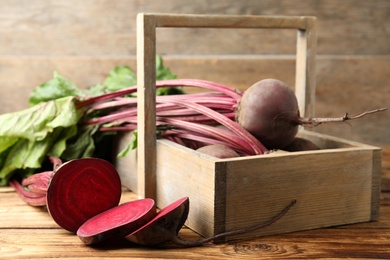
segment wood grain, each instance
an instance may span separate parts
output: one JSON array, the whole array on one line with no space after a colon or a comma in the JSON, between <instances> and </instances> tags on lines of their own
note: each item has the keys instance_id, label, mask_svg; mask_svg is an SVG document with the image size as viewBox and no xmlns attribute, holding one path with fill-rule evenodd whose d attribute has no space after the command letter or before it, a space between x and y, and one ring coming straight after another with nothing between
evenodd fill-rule
<instances>
[{"instance_id":1,"label":"wood grain","mask_svg":"<svg viewBox=\"0 0 390 260\"><path fill-rule=\"evenodd\" d=\"M108 259L149 259L153 258L184 259L249 259L259 258L282 259L346 258L385 259L390 258L390 229L390 192L381 192L381 213L379 221L329 228L325 228L279 235L264 236L251 240L239 240L217 245L211 244L195 248L179 248L170 244L157 248L152 249L140 247L133 244L122 241L95 248L86 246L74 235L53 225L53 221L48 217L47 212L25 205L11 188L0 187L0 246L3 259L91 259L101 258ZM200 237L189 229L185 228L180 231L180 235L183 239L194 240ZM123 201L135 199L137 195L127 192L123 192ZM384 156L384 162L389 162L389 156ZM28 227L25 222L29 215L30 219ZM14 214L10 213L15 211L19 212Z\"/></svg>"},{"instance_id":2,"label":"wood grain","mask_svg":"<svg viewBox=\"0 0 390 260\"><path fill-rule=\"evenodd\" d=\"M235 0L217 1L200 0L195 2L190 0L169 0L164 4L151 0L117 0L114 5L108 0L97 1L92 0L76 1L59 0L54 3L47 0L36 1L18 0L12 1L0 0L0 55L57 55L82 56L87 55L122 56L136 53L136 13L145 12L209 14L279 15L310 15L318 17L319 39L318 54L353 54L376 55L389 54L390 48L388 42L390 22L388 18L390 13L390 3L386 0L345 0L341 2L336 0L310 1L291 0L265 1L248 0L243 3ZM171 54L198 54L217 55L230 53L243 54L273 54L277 53L290 54L295 53L295 48L289 43L294 42L295 34L288 31L273 32L269 30L254 33L254 30L228 30L224 32L204 29L184 30L178 36L176 31L165 29L161 33L160 53ZM203 44L207 41L208 45Z\"/></svg>"},{"instance_id":3,"label":"wood grain","mask_svg":"<svg viewBox=\"0 0 390 260\"><path fill-rule=\"evenodd\" d=\"M85 87L101 82L109 70L118 65L129 65L135 69L136 39L135 26L136 14L140 12L272 15L312 15L318 17L318 25L316 114L323 116L339 116L346 112L352 113L375 107L387 106L390 99L390 89L388 79L390 64L389 53L390 3L386 0L328 0L316 1L282 0L248 1L168 0L162 4L158 1L146 0L117 0L114 5L110 0L93 1L60 0L56 1L0 0L0 113L19 110L27 106L28 95L33 87L51 78L53 71L57 70L74 80L79 86ZM85 247L78 238L56 227L45 211L24 205L15 193L8 188L0 188L0 250L2 259L33 259L66 258L71 259L124 258L143 259L147 258L228 259L268 258L283 259L310 258L389 258L390 195L382 191L380 216L379 221L315 230L263 237L249 241L239 241L184 250L169 245L169 250L140 248L133 245L113 245L98 249ZM203 78L234 85L243 89L261 78L270 77L279 78L294 86L294 73L295 33L285 30L266 30L256 33L251 29L239 30L183 29L179 33L174 28L157 31L159 42L158 53L167 55L167 64L181 77ZM375 115L341 127L335 125L321 126L317 131L349 139L382 146L390 144L390 122L388 113ZM384 146L382 168L382 190L390 191L389 149ZM184 238L197 239L197 235L189 229L184 229L181 234ZM138 197L132 193L131 198Z\"/></svg>"}]
</instances>

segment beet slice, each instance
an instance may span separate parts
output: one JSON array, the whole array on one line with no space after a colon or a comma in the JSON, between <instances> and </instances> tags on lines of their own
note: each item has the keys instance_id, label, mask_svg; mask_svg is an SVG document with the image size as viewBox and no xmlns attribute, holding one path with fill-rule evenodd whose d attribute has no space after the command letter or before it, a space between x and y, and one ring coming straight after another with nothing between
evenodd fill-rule
<instances>
[{"instance_id":1,"label":"beet slice","mask_svg":"<svg viewBox=\"0 0 390 260\"><path fill-rule=\"evenodd\" d=\"M93 217L80 226L77 232L78 237L86 244L89 245L95 244L112 238L122 238L140 228L148 222L157 214L154 200L146 198L124 203L101 213Z\"/></svg>"},{"instance_id":2,"label":"beet slice","mask_svg":"<svg viewBox=\"0 0 390 260\"><path fill-rule=\"evenodd\" d=\"M121 197L121 183L119 175L114 166L106 160L95 158L83 158L69 161L61 165L55 172L50 182L47 192L47 206L49 213L56 223L63 228L71 232L76 233L78 229L85 221L102 212L118 205Z\"/></svg>"},{"instance_id":3,"label":"beet slice","mask_svg":"<svg viewBox=\"0 0 390 260\"><path fill-rule=\"evenodd\" d=\"M189 211L189 197L185 197L178 200L159 211L155 217L148 223L134 232L127 236L126 235L126 239L137 244L151 246L160 244L166 242L175 240L175 238L187 219Z\"/></svg>"}]
</instances>

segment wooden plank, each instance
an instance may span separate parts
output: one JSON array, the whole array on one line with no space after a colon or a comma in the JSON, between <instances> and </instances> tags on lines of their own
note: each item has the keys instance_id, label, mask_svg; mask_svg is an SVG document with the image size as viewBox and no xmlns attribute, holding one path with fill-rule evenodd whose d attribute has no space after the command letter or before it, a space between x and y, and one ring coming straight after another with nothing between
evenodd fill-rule
<instances>
[{"instance_id":1,"label":"wooden plank","mask_svg":"<svg viewBox=\"0 0 390 260\"><path fill-rule=\"evenodd\" d=\"M223 183L216 183L217 180L214 173L216 169L214 165L215 158L211 158L207 155L203 155L191 149L182 146L167 140L159 140L157 143L157 205L162 208L168 205L173 201L185 196L190 197L191 211L186 224L199 232L210 235L215 228L212 220L217 217L215 211L222 214L225 209L225 205L220 204L222 201L215 201L215 194L223 195L226 187L222 187ZM218 191L215 190L216 186L220 188ZM219 203L217 206L213 203Z\"/></svg>"},{"instance_id":2,"label":"wooden plank","mask_svg":"<svg viewBox=\"0 0 390 260\"><path fill-rule=\"evenodd\" d=\"M380 200L381 186L382 170L381 166L382 156L382 149L378 148L378 149L373 150L372 165L372 182L371 180L372 185L371 190L372 190L371 197L371 204L372 206L371 211L371 215L370 220L375 220L379 219L380 215Z\"/></svg>"},{"instance_id":3,"label":"wooden plank","mask_svg":"<svg viewBox=\"0 0 390 260\"><path fill-rule=\"evenodd\" d=\"M200 0L196 2L189 0L171 0L169 4L164 5L152 0L139 1L135 0L117 0L114 6L109 0L98 1L88 0L81 1L69 0L60 0L53 3L47 0L30 2L26 6L23 0L10 1L0 0L0 55L60 55L81 56L88 55L121 56L136 53L136 14L142 12L211 14L278 15L312 15L318 17L319 39L321 43L318 47L318 54L351 54L384 55L389 53L388 34L387 29L390 25L388 20L389 4L387 0L346 0L342 1L326 0L317 2L294 0L264 1L249 0L244 3L232 0L214 1ZM203 29L183 30L178 36L176 31L165 29L159 34L161 53L172 54L205 54L209 55L230 53L245 54L261 53L266 54L291 54L296 51L290 43L295 41L295 35L287 31L274 32L267 30L260 32L245 30L208 31ZM337 37L337 45L333 42Z\"/></svg>"},{"instance_id":4,"label":"wooden plank","mask_svg":"<svg viewBox=\"0 0 390 260\"><path fill-rule=\"evenodd\" d=\"M16 195L14 191L0 193L1 200L0 215L0 229L7 228L44 228L42 229L51 228L60 228L53 220L45 207L32 207L27 205L20 197Z\"/></svg>"},{"instance_id":5,"label":"wooden plank","mask_svg":"<svg viewBox=\"0 0 390 260\"><path fill-rule=\"evenodd\" d=\"M17 228L6 218L11 219L16 223L21 223L24 218L23 214L3 215L1 223L5 220L13 226L2 225L0 229L0 235L2 259L51 259L56 258L79 259L93 259L100 258L109 259L128 258L137 259L156 258L179 259L245 259L262 257L263 258L290 259L304 258L308 259L319 258L356 258L385 259L390 258L390 234L389 230L390 226L390 193L381 193L381 216L379 221L332 228L321 229L262 237L251 240L240 240L229 243L193 248L180 248L170 244L157 248L146 248L122 241L117 241L104 246L96 247L87 247L74 235L70 235L67 231L57 228L44 227L40 228ZM15 193L9 197L3 197L6 188L1 187L0 192L0 211L10 211L18 198ZM183 239L194 240L200 237L189 229L185 228L180 231L180 235ZM33 220L41 223L42 214ZM31 210L30 206L24 205L24 212ZM14 202L7 203L8 199Z\"/></svg>"},{"instance_id":6,"label":"wooden plank","mask_svg":"<svg viewBox=\"0 0 390 260\"><path fill-rule=\"evenodd\" d=\"M75 236L70 236L60 230L24 230L13 229L9 230L2 230L1 238L3 242L2 247L2 259L50 259L55 258L78 259L94 259L98 258L109 259L128 258L130 255L132 259L145 259L153 257L163 259L246 259L260 257L265 258L288 259L304 258L308 259L321 258L350 258L385 259L390 257L388 249L390 236L387 230L372 230L366 229L360 230L328 229L300 232L276 236L271 236L254 240L226 244L183 249L170 245L159 248L144 248L122 241L109 245L96 248L87 247ZM188 229L184 229L181 233L182 238L194 239L198 237ZM30 239L32 234L36 239Z\"/></svg>"},{"instance_id":7,"label":"wooden plank","mask_svg":"<svg viewBox=\"0 0 390 260\"><path fill-rule=\"evenodd\" d=\"M61 229L53 220L50 216L46 208L47 207L33 207L28 205L14 192L12 188L5 187L1 187L0 190L0 220L0 229L54 229ZM132 200L136 199L136 194L128 192L123 192L121 199L121 203Z\"/></svg>"},{"instance_id":8,"label":"wooden plank","mask_svg":"<svg viewBox=\"0 0 390 260\"><path fill-rule=\"evenodd\" d=\"M170 245L152 249L144 248L122 241L112 244L95 248L86 246L75 236L71 236L60 230L53 229L45 230L34 230L12 229L10 230L2 230L0 236L3 242L2 247L2 259L51 259L55 258L78 259L94 259L98 258L107 259L131 258L136 259L148 259L152 257L159 259L246 259L260 258L292 259L303 258L307 259L322 258L351 258L386 259L390 257L389 247L390 234L387 229L383 230L374 230L366 229L360 230L328 229L300 232L276 236L271 236L254 240L193 248L180 248ZM180 233L184 239L194 239L198 238L190 230L185 229ZM33 234L34 239L30 239Z\"/></svg>"},{"instance_id":9,"label":"wooden plank","mask_svg":"<svg viewBox=\"0 0 390 260\"><path fill-rule=\"evenodd\" d=\"M273 225L251 233L251 234L264 235L338 225L358 222L369 221L371 216L372 168L372 151L336 149L338 150L323 150L319 153L306 153L301 154L293 153L276 157L242 160L230 160L227 173L227 196L226 201L227 231L245 227L256 222L260 223L270 218L278 212L293 199L297 199L297 205L283 218ZM260 210L253 210L254 204ZM247 233L238 237L247 237Z\"/></svg>"},{"instance_id":10,"label":"wooden plank","mask_svg":"<svg viewBox=\"0 0 390 260\"><path fill-rule=\"evenodd\" d=\"M130 191L137 193L138 185L138 177L137 154L137 148L131 151L124 157L119 157L117 156L122 150L126 148L131 141L132 137L132 132L120 132L114 140L112 152L113 155L111 161L115 166L118 172L121 179L121 183L123 187Z\"/></svg>"},{"instance_id":11,"label":"wooden plank","mask_svg":"<svg viewBox=\"0 0 390 260\"><path fill-rule=\"evenodd\" d=\"M382 162L382 171L381 190L384 191L390 191L390 162L387 160L383 159ZM383 147L382 148L382 158L388 158L390 155L390 148L389 146L385 146Z\"/></svg>"},{"instance_id":12,"label":"wooden plank","mask_svg":"<svg viewBox=\"0 0 390 260\"><path fill-rule=\"evenodd\" d=\"M316 77L315 62L316 64L317 38L317 19L307 19L305 29L299 29L297 32L297 44L296 65L295 88L295 93L297 97L300 113L301 116L312 117L315 115L315 99Z\"/></svg>"},{"instance_id":13,"label":"wooden plank","mask_svg":"<svg viewBox=\"0 0 390 260\"><path fill-rule=\"evenodd\" d=\"M162 27L185 28L260 28L283 29L299 29L306 30L311 27L311 21L314 17L307 19L307 17L299 16L276 16L232 15L216 15L206 14L202 15L194 14L169 14L149 13L145 13L144 16L149 16L156 21L155 27Z\"/></svg>"},{"instance_id":14,"label":"wooden plank","mask_svg":"<svg viewBox=\"0 0 390 260\"><path fill-rule=\"evenodd\" d=\"M156 45L155 24L151 21L142 15L138 15L137 18L137 102L137 122L138 140L137 159L138 175L137 182L138 184L137 193L139 197L156 199L156 89L155 85L156 73Z\"/></svg>"}]
</instances>

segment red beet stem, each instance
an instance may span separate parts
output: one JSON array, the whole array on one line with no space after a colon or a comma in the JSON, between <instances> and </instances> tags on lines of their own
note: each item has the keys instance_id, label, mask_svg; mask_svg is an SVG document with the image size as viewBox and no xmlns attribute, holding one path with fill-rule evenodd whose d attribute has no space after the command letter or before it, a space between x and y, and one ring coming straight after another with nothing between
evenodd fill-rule
<instances>
[{"instance_id":1,"label":"red beet stem","mask_svg":"<svg viewBox=\"0 0 390 260\"><path fill-rule=\"evenodd\" d=\"M254 150L255 154L262 154L269 150L265 146L261 144L259 140L258 140L236 122L229 119L225 117L219 113L213 110L195 103L189 102L174 102L178 105L187 107L206 115L215 120L219 123L225 126L242 138L246 141L249 146Z\"/></svg>"},{"instance_id":2,"label":"red beet stem","mask_svg":"<svg viewBox=\"0 0 390 260\"><path fill-rule=\"evenodd\" d=\"M297 119L297 123L303 125L312 126L314 127L324 123L343 122L356 119L361 118L367 115L379 112L386 111L387 107L383 108L377 109L367 111L351 116L347 113L340 117L332 118L299 118Z\"/></svg>"},{"instance_id":3,"label":"red beet stem","mask_svg":"<svg viewBox=\"0 0 390 260\"><path fill-rule=\"evenodd\" d=\"M164 80L156 82L156 88L167 87L187 86L188 87L198 87L216 91L223 93L233 98L238 101L241 97L241 93L235 89L231 87L221 84L209 81L193 79L178 79L176 80ZM109 93L79 101L76 105L77 109L83 107L96 103L104 101L131 94L137 92L137 86L133 86L117 91Z\"/></svg>"},{"instance_id":4,"label":"red beet stem","mask_svg":"<svg viewBox=\"0 0 390 260\"><path fill-rule=\"evenodd\" d=\"M42 206L46 205L46 195L44 194L37 193L30 191L24 189L24 188L19 182L15 181L10 181L9 183L11 187L13 187L18 194L22 199L25 202L29 205L32 206Z\"/></svg>"},{"instance_id":5,"label":"red beet stem","mask_svg":"<svg viewBox=\"0 0 390 260\"><path fill-rule=\"evenodd\" d=\"M46 184L46 186L47 186L51 177L53 173L53 171L44 171L46 172L37 173L30 176L22 180L22 186L26 186L37 183Z\"/></svg>"},{"instance_id":6,"label":"red beet stem","mask_svg":"<svg viewBox=\"0 0 390 260\"><path fill-rule=\"evenodd\" d=\"M173 126L173 129L183 129L183 132L190 131L195 134L196 133L201 136L205 136L219 140L229 146L234 145L238 145L245 154L250 155L255 155L256 151L251 148L244 139L227 130L207 125L188 122L180 120L177 120L173 118L163 118L160 122L166 122L168 125ZM164 137L164 133L162 133L161 137Z\"/></svg>"}]
</instances>

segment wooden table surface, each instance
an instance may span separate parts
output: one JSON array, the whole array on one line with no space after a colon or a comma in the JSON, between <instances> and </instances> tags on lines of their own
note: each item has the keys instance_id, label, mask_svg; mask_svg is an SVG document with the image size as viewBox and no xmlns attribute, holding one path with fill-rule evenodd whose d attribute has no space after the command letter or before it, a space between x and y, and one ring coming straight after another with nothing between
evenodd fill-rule
<instances>
[{"instance_id":1,"label":"wooden table surface","mask_svg":"<svg viewBox=\"0 0 390 260\"><path fill-rule=\"evenodd\" d=\"M84 245L78 237L58 227L51 218L45 208L37 208L26 205L10 187L0 187L0 259L49 259L53 258L82 259L102 258L129 259L234 259L273 258L277 259L318 258L345 258L390 259L390 147L384 147L382 165L383 171L380 216L378 221L284 234L262 237L248 241L236 241L218 245L212 244L194 248L181 248L170 244L160 248L145 248L126 242L95 248ZM183 239L198 239L199 235L184 227L179 234ZM128 192L123 192L122 201L127 201L136 198L135 194Z\"/></svg>"}]
</instances>

